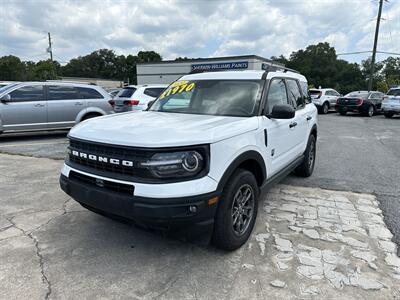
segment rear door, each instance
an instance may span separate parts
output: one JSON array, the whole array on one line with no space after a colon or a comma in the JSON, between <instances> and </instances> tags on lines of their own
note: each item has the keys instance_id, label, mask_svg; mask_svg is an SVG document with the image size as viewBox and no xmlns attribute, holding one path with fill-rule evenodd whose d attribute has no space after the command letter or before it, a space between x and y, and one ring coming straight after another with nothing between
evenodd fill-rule
<instances>
[{"instance_id":1,"label":"rear door","mask_svg":"<svg viewBox=\"0 0 400 300\"><path fill-rule=\"evenodd\" d=\"M16 89L9 93L11 101L4 103L0 103L1 107L1 116L3 124L5 130L25 130L42 129L46 128L47 116L47 104L45 98L43 86L41 83L37 85L25 85Z\"/></svg>"},{"instance_id":2,"label":"rear door","mask_svg":"<svg viewBox=\"0 0 400 300\"><path fill-rule=\"evenodd\" d=\"M266 151L265 155L271 159L271 166L269 171L269 175L273 175L290 163L296 156L296 143L298 142L294 137L295 128L293 129L292 123L295 122L295 118L291 119L273 119L262 115L262 127L263 125L265 135ZM285 82L285 80L281 78L273 78L269 83L269 87L266 101L265 114L270 114L274 105L281 104L288 104L287 92Z\"/></svg>"},{"instance_id":3,"label":"rear door","mask_svg":"<svg viewBox=\"0 0 400 300\"><path fill-rule=\"evenodd\" d=\"M86 105L85 101L81 98L76 88L72 85L61 85L53 84L47 86L48 110L48 128L56 128L71 127L75 124L75 120L79 112L85 109Z\"/></svg>"},{"instance_id":4,"label":"rear door","mask_svg":"<svg viewBox=\"0 0 400 300\"><path fill-rule=\"evenodd\" d=\"M308 122L307 118L309 113L306 109L305 103L305 99L301 93L301 89L297 80L293 79L286 79L286 83L288 98L289 102L296 111L294 120L290 129L291 133L291 138L293 139L294 149L293 149L295 156L299 156L304 152L305 144L308 139Z\"/></svg>"},{"instance_id":5,"label":"rear door","mask_svg":"<svg viewBox=\"0 0 400 300\"><path fill-rule=\"evenodd\" d=\"M89 107L93 108L94 107L100 108L100 109L105 112L109 114L112 109L112 108L108 100L111 100L111 96L107 97L109 95L106 95L106 99L99 91L94 88L86 87L75 87L78 92L80 98L84 101L85 101L85 107L89 109Z\"/></svg>"}]
</instances>

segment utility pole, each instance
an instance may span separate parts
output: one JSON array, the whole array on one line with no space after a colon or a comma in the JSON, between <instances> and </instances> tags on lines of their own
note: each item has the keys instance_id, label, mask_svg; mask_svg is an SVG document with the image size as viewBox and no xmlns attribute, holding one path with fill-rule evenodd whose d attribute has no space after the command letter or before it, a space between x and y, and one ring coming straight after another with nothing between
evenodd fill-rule
<instances>
[{"instance_id":1,"label":"utility pole","mask_svg":"<svg viewBox=\"0 0 400 300\"><path fill-rule=\"evenodd\" d=\"M50 55L51 64L54 71L55 76L57 76L57 71L53 61L53 59L52 44L50 32L48 32L48 38L49 48L48 46L47 51Z\"/></svg>"},{"instance_id":2,"label":"utility pole","mask_svg":"<svg viewBox=\"0 0 400 300\"><path fill-rule=\"evenodd\" d=\"M50 59L53 64L53 60L52 45L50 32L48 32L48 38L49 46L47 50L47 53L48 51L50 55Z\"/></svg>"},{"instance_id":3,"label":"utility pole","mask_svg":"<svg viewBox=\"0 0 400 300\"><path fill-rule=\"evenodd\" d=\"M375 67L375 62L377 47L378 37L379 33L379 29L381 17L383 2L383 0L379 0L379 7L377 20L376 25L374 41L372 57L371 64L371 68L369 81L368 86L368 91L371 91L372 88L373 78Z\"/></svg>"}]
</instances>

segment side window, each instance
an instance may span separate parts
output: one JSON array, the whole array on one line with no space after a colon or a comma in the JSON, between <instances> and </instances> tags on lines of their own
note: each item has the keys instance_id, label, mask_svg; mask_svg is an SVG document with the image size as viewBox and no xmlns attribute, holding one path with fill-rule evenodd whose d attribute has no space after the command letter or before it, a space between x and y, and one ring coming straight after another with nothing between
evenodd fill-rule
<instances>
[{"instance_id":1,"label":"side window","mask_svg":"<svg viewBox=\"0 0 400 300\"><path fill-rule=\"evenodd\" d=\"M286 81L288 93L289 102L295 109L299 108L304 107L304 98L303 98L296 80L288 79Z\"/></svg>"},{"instance_id":2,"label":"side window","mask_svg":"<svg viewBox=\"0 0 400 300\"><path fill-rule=\"evenodd\" d=\"M49 86L48 87L48 100L74 100L79 99L79 96L76 90L73 86L57 85L51 85Z\"/></svg>"},{"instance_id":3,"label":"side window","mask_svg":"<svg viewBox=\"0 0 400 300\"><path fill-rule=\"evenodd\" d=\"M331 91L327 90L326 92L325 90L325 95L328 96L332 96L333 95Z\"/></svg>"},{"instance_id":4,"label":"side window","mask_svg":"<svg viewBox=\"0 0 400 300\"><path fill-rule=\"evenodd\" d=\"M334 96L338 97L341 95L336 91L332 91Z\"/></svg>"},{"instance_id":5,"label":"side window","mask_svg":"<svg viewBox=\"0 0 400 300\"><path fill-rule=\"evenodd\" d=\"M287 95L284 79L273 79L270 84L267 101L266 110L266 114L271 114L273 106L279 104L288 104Z\"/></svg>"},{"instance_id":6,"label":"side window","mask_svg":"<svg viewBox=\"0 0 400 300\"><path fill-rule=\"evenodd\" d=\"M11 98L11 101L21 102L26 101L43 101L44 99L43 86L41 85L36 85L32 86L24 86L19 88L15 90L10 93L9 94Z\"/></svg>"},{"instance_id":7,"label":"side window","mask_svg":"<svg viewBox=\"0 0 400 300\"><path fill-rule=\"evenodd\" d=\"M160 96L159 95L166 89L164 88L146 88L143 93L148 96L156 98Z\"/></svg>"},{"instance_id":8,"label":"side window","mask_svg":"<svg viewBox=\"0 0 400 300\"><path fill-rule=\"evenodd\" d=\"M307 104L312 102L310 94L308 88L308 84L305 82L300 81L300 85L302 92L304 100L305 98L305 103Z\"/></svg>"},{"instance_id":9,"label":"side window","mask_svg":"<svg viewBox=\"0 0 400 300\"><path fill-rule=\"evenodd\" d=\"M103 99L104 97L96 90L92 88L76 87L77 90L81 99Z\"/></svg>"}]
</instances>

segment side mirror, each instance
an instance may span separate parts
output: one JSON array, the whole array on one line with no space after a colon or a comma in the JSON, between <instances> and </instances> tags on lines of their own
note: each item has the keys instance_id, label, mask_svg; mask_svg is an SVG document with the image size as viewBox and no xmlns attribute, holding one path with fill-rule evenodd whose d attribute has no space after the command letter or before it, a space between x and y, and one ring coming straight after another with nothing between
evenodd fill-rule
<instances>
[{"instance_id":1,"label":"side mirror","mask_svg":"<svg viewBox=\"0 0 400 300\"><path fill-rule=\"evenodd\" d=\"M273 106L271 114L267 115L267 117L274 119L291 119L295 117L295 110L291 105L287 104L278 104Z\"/></svg>"},{"instance_id":2,"label":"side mirror","mask_svg":"<svg viewBox=\"0 0 400 300\"><path fill-rule=\"evenodd\" d=\"M10 102L11 100L11 98L9 94L6 94L4 95L0 98L1 103L2 102L3 103Z\"/></svg>"},{"instance_id":3,"label":"side mirror","mask_svg":"<svg viewBox=\"0 0 400 300\"><path fill-rule=\"evenodd\" d=\"M154 103L156 100L152 100L148 102L147 106L147 110L151 108L151 107Z\"/></svg>"}]
</instances>

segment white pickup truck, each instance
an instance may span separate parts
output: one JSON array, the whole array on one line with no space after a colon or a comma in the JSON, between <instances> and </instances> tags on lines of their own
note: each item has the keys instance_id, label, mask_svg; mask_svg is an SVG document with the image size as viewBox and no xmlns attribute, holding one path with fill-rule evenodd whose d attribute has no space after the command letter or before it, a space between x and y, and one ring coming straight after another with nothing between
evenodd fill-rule
<instances>
[{"instance_id":1,"label":"white pickup truck","mask_svg":"<svg viewBox=\"0 0 400 300\"><path fill-rule=\"evenodd\" d=\"M300 176L310 176L314 170L317 134L317 109L308 96L306 78L294 70L272 67L265 71L227 71L189 74L172 83L158 98L147 111L106 116L83 122L72 129L69 134L69 152L61 172L60 183L62 189L86 208L99 213L126 218L151 228L171 230L192 227L213 228L213 243L221 249L234 250L244 244L251 234L257 214L260 191L278 181L293 171Z\"/></svg>"}]
</instances>

